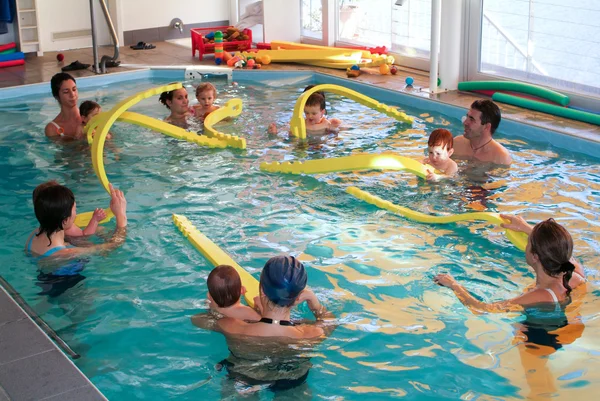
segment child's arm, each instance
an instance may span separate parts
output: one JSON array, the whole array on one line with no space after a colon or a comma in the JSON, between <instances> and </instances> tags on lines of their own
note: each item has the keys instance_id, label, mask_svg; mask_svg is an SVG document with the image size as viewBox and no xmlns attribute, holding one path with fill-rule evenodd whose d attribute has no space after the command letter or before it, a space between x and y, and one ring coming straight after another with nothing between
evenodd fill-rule
<instances>
[{"instance_id":1,"label":"child's arm","mask_svg":"<svg viewBox=\"0 0 600 401\"><path fill-rule=\"evenodd\" d=\"M259 320L261 319L261 315L256 312L258 311L256 311L250 307L245 305L239 305L236 309L236 314L235 318L242 320L250 320L254 321Z\"/></svg>"},{"instance_id":2,"label":"child's arm","mask_svg":"<svg viewBox=\"0 0 600 401\"><path fill-rule=\"evenodd\" d=\"M437 174L435 173L430 169L425 170L427 171L426 180L429 181L438 182L438 181L447 179L452 178L453 175L445 174Z\"/></svg>"},{"instance_id":3,"label":"child's arm","mask_svg":"<svg viewBox=\"0 0 600 401\"><path fill-rule=\"evenodd\" d=\"M329 120L330 124L333 129L337 129L338 128L342 125L342 121L341 120L336 118L331 118L333 119Z\"/></svg>"},{"instance_id":4,"label":"child's arm","mask_svg":"<svg viewBox=\"0 0 600 401\"><path fill-rule=\"evenodd\" d=\"M456 175L458 171L458 167L456 162L451 159L449 159L449 163L450 162L445 172L446 175L449 176L454 176Z\"/></svg>"},{"instance_id":5,"label":"child's arm","mask_svg":"<svg viewBox=\"0 0 600 401\"><path fill-rule=\"evenodd\" d=\"M229 307L222 308L217 305L212 298L209 293L207 297L208 303L211 310L216 312L226 317L228 317L243 320L260 320L261 317L259 313L253 309L247 306L239 304L233 305Z\"/></svg>"},{"instance_id":6,"label":"child's arm","mask_svg":"<svg viewBox=\"0 0 600 401\"><path fill-rule=\"evenodd\" d=\"M104 210L100 208L96 208L86 228L82 231L82 235L91 235L95 233L97 229L99 222L106 218L106 214Z\"/></svg>"},{"instance_id":7,"label":"child's arm","mask_svg":"<svg viewBox=\"0 0 600 401\"><path fill-rule=\"evenodd\" d=\"M65 236L73 237L77 237L84 236L83 230L74 224L69 229L65 230Z\"/></svg>"},{"instance_id":8,"label":"child's arm","mask_svg":"<svg viewBox=\"0 0 600 401\"><path fill-rule=\"evenodd\" d=\"M438 181L454 177L457 173L458 169L457 165L454 161L450 160L451 162L446 169L443 174L435 174L431 169L427 168L427 172L426 181ZM429 160L427 157L426 161L428 162Z\"/></svg>"}]
</instances>

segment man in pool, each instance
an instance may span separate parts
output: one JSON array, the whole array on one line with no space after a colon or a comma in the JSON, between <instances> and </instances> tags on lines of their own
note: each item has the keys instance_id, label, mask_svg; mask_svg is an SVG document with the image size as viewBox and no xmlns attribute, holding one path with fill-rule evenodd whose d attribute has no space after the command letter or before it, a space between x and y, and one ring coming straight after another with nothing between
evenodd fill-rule
<instances>
[{"instance_id":1,"label":"man in pool","mask_svg":"<svg viewBox=\"0 0 600 401\"><path fill-rule=\"evenodd\" d=\"M454 151L453 158L462 159L474 160L508 166L512 163L512 159L507 149L495 140L493 139L493 135L501 120L501 112L498 106L491 100L483 99L474 101L469 110L463 123L464 129L464 134L454 138Z\"/></svg>"}]
</instances>

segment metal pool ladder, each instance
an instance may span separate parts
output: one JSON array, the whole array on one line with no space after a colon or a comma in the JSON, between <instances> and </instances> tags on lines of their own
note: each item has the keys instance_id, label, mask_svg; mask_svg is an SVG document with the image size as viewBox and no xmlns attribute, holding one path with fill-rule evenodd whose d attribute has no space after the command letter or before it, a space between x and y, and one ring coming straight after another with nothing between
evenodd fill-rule
<instances>
[{"instance_id":1,"label":"metal pool ladder","mask_svg":"<svg viewBox=\"0 0 600 401\"><path fill-rule=\"evenodd\" d=\"M106 67L116 67L121 63L118 61L119 53L119 41L107 6L105 0L98 0L102 9L107 24L110 32L114 47L114 55L111 57L103 54L99 64L98 60L98 56L95 21L94 0L90 0L91 32L92 30L93 58L94 58L93 69L97 74L106 73Z\"/></svg>"}]
</instances>

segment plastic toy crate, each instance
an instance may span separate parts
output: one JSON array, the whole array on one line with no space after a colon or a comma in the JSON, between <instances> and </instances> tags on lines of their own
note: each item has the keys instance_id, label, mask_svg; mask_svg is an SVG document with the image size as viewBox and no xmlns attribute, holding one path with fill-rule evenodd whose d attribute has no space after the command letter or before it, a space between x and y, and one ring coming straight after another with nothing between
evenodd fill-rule
<instances>
[{"instance_id":1,"label":"plastic toy crate","mask_svg":"<svg viewBox=\"0 0 600 401\"><path fill-rule=\"evenodd\" d=\"M191 28L192 50L192 55L194 58L197 50L201 61L205 54L214 54L215 43L204 43L203 37L212 32L221 31L226 32L228 28L232 28L232 26L217 26L219 27ZM224 51L244 51L250 49L252 44L252 31L249 29L244 29L241 33L248 36L248 40L230 41L223 41L223 47Z\"/></svg>"}]
</instances>

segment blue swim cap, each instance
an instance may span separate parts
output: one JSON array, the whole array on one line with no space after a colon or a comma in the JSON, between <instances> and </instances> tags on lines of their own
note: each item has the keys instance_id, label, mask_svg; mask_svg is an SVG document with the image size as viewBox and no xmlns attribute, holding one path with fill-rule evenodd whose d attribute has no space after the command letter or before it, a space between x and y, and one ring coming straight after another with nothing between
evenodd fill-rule
<instances>
[{"instance_id":1,"label":"blue swim cap","mask_svg":"<svg viewBox=\"0 0 600 401\"><path fill-rule=\"evenodd\" d=\"M292 256L277 256L268 260L263 269L260 278L260 283L263 294L272 302L279 306L287 307L293 304L300 293L306 287L307 279L307 275L303 264Z\"/></svg>"}]
</instances>

